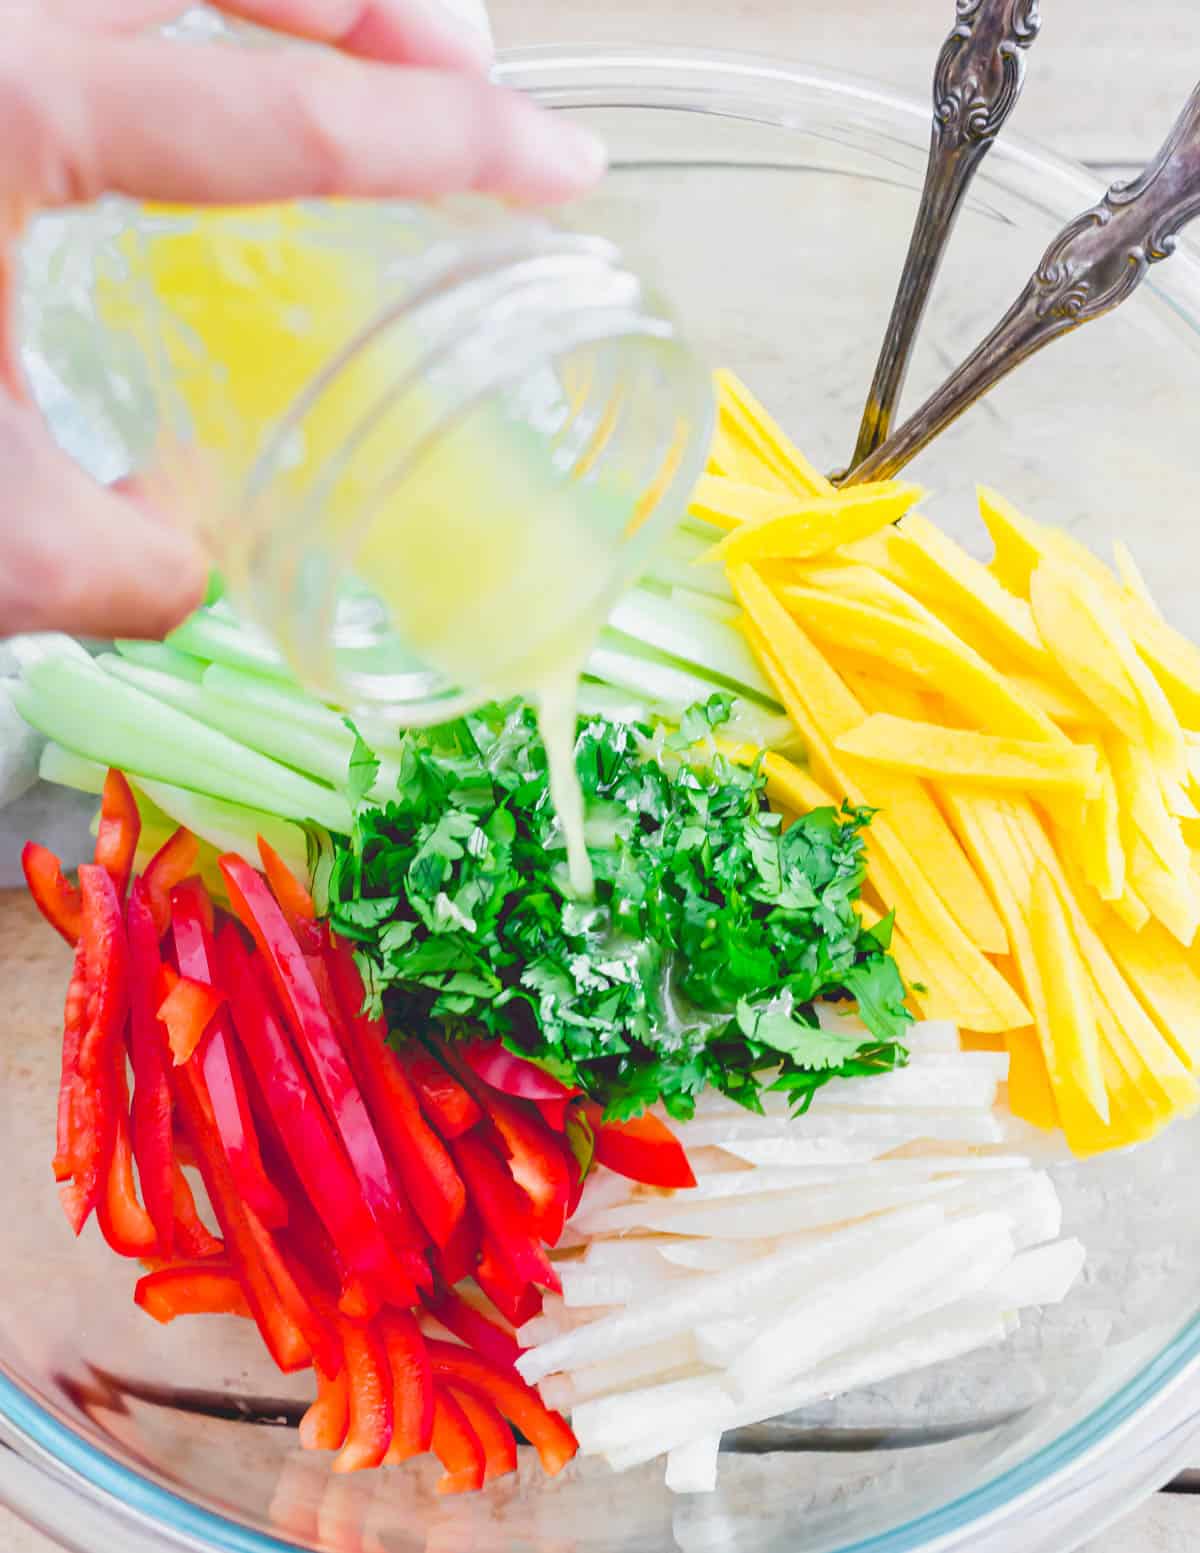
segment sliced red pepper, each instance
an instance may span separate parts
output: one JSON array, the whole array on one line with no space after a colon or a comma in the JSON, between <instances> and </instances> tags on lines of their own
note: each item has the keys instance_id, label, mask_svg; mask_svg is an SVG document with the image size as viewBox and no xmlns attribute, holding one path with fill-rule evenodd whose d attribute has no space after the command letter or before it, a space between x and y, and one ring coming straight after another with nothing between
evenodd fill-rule
<instances>
[{"instance_id":1,"label":"sliced red pepper","mask_svg":"<svg viewBox=\"0 0 1200 1553\"><path fill-rule=\"evenodd\" d=\"M54 1178L59 1182L70 1180L75 1171L74 1115L75 1089L79 1082L78 1063L87 1015L88 995L85 949L82 944L77 947L65 1004L61 1072L57 1117L56 1152L53 1164Z\"/></svg>"},{"instance_id":2,"label":"sliced red pepper","mask_svg":"<svg viewBox=\"0 0 1200 1553\"><path fill-rule=\"evenodd\" d=\"M257 839L259 853L268 882L277 901L303 948L311 952L319 948L319 939L311 929L316 921L316 908L309 890L287 865L273 847L260 835Z\"/></svg>"},{"instance_id":3,"label":"sliced red pepper","mask_svg":"<svg viewBox=\"0 0 1200 1553\"><path fill-rule=\"evenodd\" d=\"M318 1364L315 1368L318 1391L317 1397L302 1418L299 1428L299 1439L303 1449L313 1451L339 1451L345 1443L349 1427L349 1373L344 1363L335 1376L327 1375Z\"/></svg>"},{"instance_id":4,"label":"sliced red pepper","mask_svg":"<svg viewBox=\"0 0 1200 1553\"><path fill-rule=\"evenodd\" d=\"M463 1043L456 1047L456 1051L478 1077L491 1087L513 1097L536 1102L565 1102L581 1093L577 1087L568 1087L533 1062L508 1050L500 1040L483 1040Z\"/></svg>"},{"instance_id":5,"label":"sliced red pepper","mask_svg":"<svg viewBox=\"0 0 1200 1553\"><path fill-rule=\"evenodd\" d=\"M476 1096L505 1144L509 1174L530 1200L534 1230L545 1244L555 1246L561 1237L566 1219L571 1187L570 1170L562 1141L540 1118L533 1104L512 1099L480 1085Z\"/></svg>"},{"instance_id":6,"label":"sliced red pepper","mask_svg":"<svg viewBox=\"0 0 1200 1553\"><path fill-rule=\"evenodd\" d=\"M123 1257L140 1258L161 1254L154 1222L138 1198L134 1176L134 1157L130 1138L128 1089L125 1070L126 1060L124 1048L119 1046L114 1054L113 1092L115 1099L113 1148L110 1157L105 1186L97 1206L97 1215L102 1234L110 1249Z\"/></svg>"},{"instance_id":7,"label":"sliced red pepper","mask_svg":"<svg viewBox=\"0 0 1200 1553\"><path fill-rule=\"evenodd\" d=\"M248 1303L268 1349L279 1368L286 1374L305 1368L313 1362L311 1349L279 1298L275 1285L259 1254L224 1147L210 1115L203 1088L203 1080L194 1062L171 1071L172 1088L183 1125L190 1137L205 1184L225 1240L226 1253L242 1285Z\"/></svg>"},{"instance_id":8,"label":"sliced red pepper","mask_svg":"<svg viewBox=\"0 0 1200 1553\"><path fill-rule=\"evenodd\" d=\"M489 1318L456 1291L444 1288L425 1300L426 1309L440 1324L470 1347L503 1366L512 1366L522 1351L510 1333Z\"/></svg>"},{"instance_id":9,"label":"sliced red pepper","mask_svg":"<svg viewBox=\"0 0 1200 1553\"><path fill-rule=\"evenodd\" d=\"M82 903L80 890L66 879L59 859L48 848L29 840L22 850L22 868L31 897L44 918L72 947L78 943L82 926Z\"/></svg>"},{"instance_id":10,"label":"sliced red pepper","mask_svg":"<svg viewBox=\"0 0 1200 1553\"><path fill-rule=\"evenodd\" d=\"M142 1277L135 1288L134 1302L161 1324L168 1324L178 1317L203 1314L233 1315L250 1318L251 1313L240 1283L227 1263L214 1262L194 1264L177 1264L161 1268Z\"/></svg>"},{"instance_id":11,"label":"sliced red pepper","mask_svg":"<svg viewBox=\"0 0 1200 1553\"><path fill-rule=\"evenodd\" d=\"M268 1273L281 1303L301 1333L313 1356L313 1362L329 1373L336 1372L342 1361L341 1347L333 1320L318 1312L318 1300L310 1298L313 1286L300 1270L291 1263L281 1250L272 1233L248 1206L244 1206L245 1217L261 1261Z\"/></svg>"},{"instance_id":12,"label":"sliced red pepper","mask_svg":"<svg viewBox=\"0 0 1200 1553\"><path fill-rule=\"evenodd\" d=\"M556 1475L577 1453L578 1443L562 1416L546 1407L535 1390L526 1384L514 1370L508 1370L467 1349L429 1339L427 1346L436 1383L472 1390L491 1401L537 1451L544 1470L550 1475Z\"/></svg>"},{"instance_id":13,"label":"sliced red pepper","mask_svg":"<svg viewBox=\"0 0 1200 1553\"><path fill-rule=\"evenodd\" d=\"M428 1285L431 1275L419 1244L414 1242L414 1221L397 1189L361 1093L354 1079L331 1014L322 999L310 966L282 912L262 877L242 859L230 854L219 860L235 913L252 934L272 974L278 992L317 1088L350 1158L368 1206L388 1242L414 1284Z\"/></svg>"},{"instance_id":14,"label":"sliced red pepper","mask_svg":"<svg viewBox=\"0 0 1200 1553\"><path fill-rule=\"evenodd\" d=\"M113 880L118 896L123 899L129 882L141 829L141 818L133 793L124 775L115 768L108 771L102 794L100 817L95 849L95 863L105 868Z\"/></svg>"},{"instance_id":15,"label":"sliced red pepper","mask_svg":"<svg viewBox=\"0 0 1200 1553\"><path fill-rule=\"evenodd\" d=\"M443 1063L416 1040L405 1043L400 1054L402 1063L416 1091L420 1105L429 1122L446 1142L457 1138L478 1124L483 1115L476 1102Z\"/></svg>"},{"instance_id":16,"label":"sliced red pepper","mask_svg":"<svg viewBox=\"0 0 1200 1553\"><path fill-rule=\"evenodd\" d=\"M450 1238L444 1246L434 1248L432 1258L436 1272L444 1284L451 1287L474 1273L479 1255L481 1230L478 1221L469 1204Z\"/></svg>"},{"instance_id":17,"label":"sliced red pepper","mask_svg":"<svg viewBox=\"0 0 1200 1553\"><path fill-rule=\"evenodd\" d=\"M436 1245L444 1248L464 1215L466 1204L466 1190L442 1141L425 1120L410 1081L387 1042L387 1026L360 1013L364 995L362 982L349 945L341 941L332 943L326 953L329 973L348 1033L351 1062L381 1139L385 1144L415 1212Z\"/></svg>"},{"instance_id":18,"label":"sliced red pepper","mask_svg":"<svg viewBox=\"0 0 1200 1553\"><path fill-rule=\"evenodd\" d=\"M214 987L186 976L171 977L168 992L154 1011L156 1019L166 1026L170 1048L175 1064L187 1062L198 1047L206 1029L224 1001L223 995Z\"/></svg>"},{"instance_id":19,"label":"sliced red pepper","mask_svg":"<svg viewBox=\"0 0 1200 1553\"><path fill-rule=\"evenodd\" d=\"M146 1208L157 1231L159 1255L169 1260L174 1250L174 1149L171 1094L168 1077L169 1062L165 1034L154 1012L155 989L160 968L159 931L144 880L138 879L132 883L126 915L131 975L130 1000L130 1055L135 1078L131 1122L134 1155Z\"/></svg>"},{"instance_id":20,"label":"sliced red pepper","mask_svg":"<svg viewBox=\"0 0 1200 1553\"><path fill-rule=\"evenodd\" d=\"M215 1121L243 1198L268 1227L278 1227L287 1221L287 1202L268 1177L262 1162L256 1129L227 1014L221 1010L207 1022L195 1058L202 1070ZM202 884L193 878L175 887L171 894L172 932L180 976L213 987L217 985L215 953L207 922L212 905Z\"/></svg>"},{"instance_id":21,"label":"sliced red pepper","mask_svg":"<svg viewBox=\"0 0 1200 1553\"><path fill-rule=\"evenodd\" d=\"M438 1385L435 1389L432 1437L432 1449L446 1470L435 1489L440 1495L476 1491L482 1487L485 1479L486 1461L483 1445L472 1428L462 1408L447 1388Z\"/></svg>"},{"instance_id":22,"label":"sliced red pepper","mask_svg":"<svg viewBox=\"0 0 1200 1553\"><path fill-rule=\"evenodd\" d=\"M181 1167L180 1156L184 1151L177 1146L172 1176L172 1193L174 1217L174 1238L178 1252L193 1262L221 1256L225 1249L222 1240L212 1235L200 1218L190 1184ZM187 1140L181 1139L177 1142L181 1144Z\"/></svg>"},{"instance_id":23,"label":"sliced red pepper","mask_svg":"<svg viewBox=\"0 0 1200 1553\"><path fill-rule=\"evenodd\" d=\"M230 1010L237 1033L257 1078L277 1133L307 1197L352 1277L356 1274L367 1285L409 1294L412 1283L396 1264L376 1222L365 1205L358 1180L302 1068L290 1038L279 1019L247 949L232 924L225 925L218 939L217 951L222 981L230 995ZM366 1316L373 1313L369 1302L345 1313ZM413 1287L404 1303L412 1303L416 1295Z\"/></svg>"},{"instance_id":24,"label":"sliced red pepper","mask_svg":"<svg viewBox=\"0 0 1200 1553\"><path fill-rule=\"evenodd\" d=\"M381 1330L391 1366L393 1386L393 1439L384 1460L385 1465L398 1464L425 1453L431 1448L434 1413L434 1392L432 1372L424 1337L414 1317L408 1313L390 1313L381 1321Z\"/></svg>"},{"instance_id":25,"label":"sliced red pepper","mask_svg":"<svg viewBox=\"0 0 1200 1553\"><path fill-rule=\"evenodd\" d=\"M462 1410L468 1423L479 1440L484 1452L485 1461L484 1484L517 1471L518 1463L516 1440L510 1426L493 1403L480 1393L473 1392L464 1387L448 1387L449 1391Z\"/></svg>"},{"instance_id":26,"label":"sliced red pepper","mask_svg":"<svg viewBox=\"0 0 1200 1553\"><path fill-rule=\"evenodd\" d=\"M199 841L188 829L180 827L154 855L142 873L141 879L159 936L164 937L170 928L170 893L175 886L183 882L195 873L199 855Z\"/></svg>"},{"instance_id":27,"label":"sliced red pepper","mask_svg":"<svg viewBox=\"0 0 1200 1553\"><path fill-rule=\"evenodd\" d=\"M479 1260L474 1272L476 1281L501 1314L515 1327L519 1328L541 1312L544 1297L538 1287L520 1277L497 1248L493 1240L485 1234Z\"/></svg>"},{"instance_id":28,"label":"sliced red pepper","mask_svg":"<svg viewBox=\"0 0 1200 1553\"><path fill-rule=\"evenodd\" d=\"M593 1102L583 1102L583 1110L595 1132L595 1159L618 1174L647 1185L679 1189L695 1187L696 1179L681 1143L668 1126L656 1116L648 1113L627 1121L604 1121L602 1107Z\"/></svg>"},{"instance_id":29,"label":"sliced red pepper","mask_svg":"<svg viewBox=\"0 0 1200 1553\"><path fill-rule=\"evenodd\" d=\"M452 1142L453 1157L474 1204L488 1232L517 1275L526 1281L560 1292L562 1285L536 1234L529 1199L515 1183L502 1161L474 1136L463 1136Z\"/></svg>"},{"instance_id":30,"label":"sliced red pepper","mask_svg":"<svg viewBox=\"0 0 1200 1553\"><path fill-rule=\"evenodd\" d=\"M374 1325L358 1323L342 1319L341 1333L349 1396L349 1427L345 1443L333 1465L333 1472L341 1474L377 1467L383 1462L391 1443L393 1431L392 1369L387 1347Z\"/></svg>"}]
</instances>

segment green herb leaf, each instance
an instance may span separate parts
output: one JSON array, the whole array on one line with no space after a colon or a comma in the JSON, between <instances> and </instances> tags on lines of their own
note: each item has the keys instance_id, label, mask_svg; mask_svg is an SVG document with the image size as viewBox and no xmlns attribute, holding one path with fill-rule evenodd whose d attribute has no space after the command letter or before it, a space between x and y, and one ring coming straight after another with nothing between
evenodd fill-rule
<instances>
[{"instance_id":1,"label":"green herb leaf","mask_svg":"<svg viewBox=\"0 0 1200 1553\"><path fill-rule=\"evenodd\" d=\"M377 781L380 768L380 762L351 721L346 718L346 725L354 735L354 743L349 761L347 792L351 804L356 807L363 802Z\"/></svg>"}]
</instances>

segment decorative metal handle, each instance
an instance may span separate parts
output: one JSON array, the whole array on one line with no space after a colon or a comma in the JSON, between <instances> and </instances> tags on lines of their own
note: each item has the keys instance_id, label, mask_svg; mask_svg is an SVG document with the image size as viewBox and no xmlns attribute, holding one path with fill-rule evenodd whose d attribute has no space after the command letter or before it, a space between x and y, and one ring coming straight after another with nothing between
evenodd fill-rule
<instances>
[{"instance_id":1,"label":"decorative metal handle","mask_svg":"<svg viewBox=\"0 0 1200 1553\"><path fill-rule=\"evenodd\" d=\"M975 173L1020 96L1024 77L1024 52L1036 39L1040 26L1039 0L957 0L957 23L938 55L933 84L933 126L923 191L905 263L862 419L851 468L867 457L888 436L920 324L962 202Z\"/></svg>"},{"instance_id":2,"label":"decorative metal handle","mask_svg":"<svg viewBox=\"0 0 1200 1553\"><path fill-rule=\"evenodd\" d=\"M1053 240L1023 291L998 324L944 384L898 430L845 478L847 484L892 476L1010 371L1058 337L1118 307L1139 285L1152 265L1171 256L1179 230L1200 213L1200 88L1198 84L1157 155L1134 181L1114 184L1099 204L1079 215Z\"/></svg>"}]
</instances>

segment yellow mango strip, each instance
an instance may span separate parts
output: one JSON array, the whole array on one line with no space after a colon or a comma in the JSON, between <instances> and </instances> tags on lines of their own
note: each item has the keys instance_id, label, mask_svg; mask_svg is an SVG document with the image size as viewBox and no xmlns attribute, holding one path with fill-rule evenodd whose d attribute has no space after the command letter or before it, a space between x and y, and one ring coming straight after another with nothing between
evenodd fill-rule
<instances>
[{"instance_id":1,"label":"yellow mango strip","mask_svg":"<svg viewBox=\"0 0 1200 1553\"><path fill-rule=\"evenodd\" d=\"M1129 548L1118 538L1113 541L1114 564L1121 584L1127 593L1139 602L1154 616L1161 618L1161 614L1142 573Z\"/></svg>"},{"instance_id":2,"label":"yellow mango strip","mask_svg":"<svg viewBox=\"0 0 1200 1553\"><path fill-rule=\"evenodd\" d=\"M960 1048L965 1051L989 1051L1002 1053L1008 1050L1006 1033L983 1033L965 1030L959 1030Z\"/></svg>"},{"instance_id":3,"label":"yellow mango strip","mask_svg":"<svg viewBox=\"0 0 1200 1553\"><path fill-rule=\"evenodd\" d=\"M993 573L918 512L908 513L889 540L889 551L899 559L923 599L935 609L943 602L979 624L1025 669L1054 680L1060 678L1035 623L1029 603L1004 589Z\"/></svg>"},{"instance_id":4,"label":"yellow mango strip","mask_svg":"<svg viewBox=\"0 0 1200 1553\"><path fill-rule=\"evenodd\" d=\"M913 859L895 826L884 814L876 814L867 833L868 877L884 903L898 912L905 940L923 966L919 978L930 990L917 996L927 1017L950 1019L973 1030L1006 1030L1029 1022L1029 1015L1019 997L972 942ZM819 781L858 804L866 801L861 790L835 758L829 742L761 629L751 620L746 636L804 738Z\"/></svg>"},{"instance_id":5,"label":"yellow mango strip","mask_svg":"<svg viewBox=\"0 0 1200 1553\"><path fill-rule=\"evenodd\" d=\"M1060 1127L1059 1116L1037 1033L1030 1029L1009 1032L1006 1038L1010 1059L1008 1083L1008 1102L1014 1115L1043 1130L1054 1131Z\"/></svg>"},{"instance_id":6,"label":"yellow mango strip","mask_svg":"<svg viewBox=\"0 0 1200 1553\"><path fill-rule=\"evenodd\" d=\"M1097 753L1094 747L1007 739L972 730L949 729L923 721L912 721L885 713L872 715L857 728L834 740L837 750L875 764L932 780L1034 793L1065 793L1086 800L1099 785Z\"/></svg>"},{"instance_id":7,"label":"yellow mango strip","mask_svg":"<svg viewBox=\"0 0 1200 1553\"><path fill-rule=\"evenodd\" d=\"M794 496L790 486L761 460L753 448L745 440L736 426L723 414L719 414L707 460L707 471L713 475L726 478L766 492Z\"/></svg>"},{"instance_id":8,"label":"yellow mango strip","mask_svg":"<svg viewBox=\"0 0 1200 1553\"><path fill-rule=\"evenodd\" d=\"M979 512L993 542L994 556L989 568L1002 586L1016 596L1028 599L1030 578L1046 552L1041 526L1026 517L995 491L979 485L976 490Z\"/></svg>"},{"instance_id":9,"label":"yellow mango strip","mask_svg":"<svg viewBox=\"0 0 1200 1553\"><path fill-rule=\"evenodd\" d=\"M796 498L791 492L765 489L738 479L706 472L699 478L689 501L689 513L730 532L742 524L764 521L795 510Z\"/></svg>"},{"instance_id":10,"label":"yellow mango strip","mask_svg":"<svg viewBox=\"0 0 1200 1553\"><path fill-rule=\"evenodd\" d=\"M1007 677L1013 690L1035 705L1055 723L1073 729L1094 725L1096 718L1095 710L1090 703L1069 685L1011 671Z\"/></svg>"},{"instance_id":11,"label":"yellow mango strip","mask_svg":"<svg viewBox=\"0 0 1200 1553\"><path fill-rule=\"evenodd\" d=\"M820 560L797 564L787 570L787 574L772 579L780 590L792 584L835 594L924 625L935 632L945 632L944 623L924 605L896 583L892 577L874 567L831 556Z\"/></svg>"},{"instance_id":12,"label":"yellow mango strip","mask_svg":"<svg viewBox=\"0 0 1200 1553\"><path fill-rule=\"evenodd\" d=\"M944 695L973 722L997 734L1026 739L1066 743L1066 736L1036 706L1013 691L1007 679L965 644L910 621L902 620L866 605L826 595L812 589L790 586L780 590L788 610L818 641L865 656L883 666L885 672L905 674L920 681L923 687Z\"/></svg>"},{"instance_id":13,"label":"yellow mango strip","mask_svg":"<svg viewBox=\"0 0 1200 1553\"><path fill-rule=\"evenodd\" d=\"M700 558L698 563L785 560L803 560L822 555L842 544L870 534L888 526L904 515L923 494L920 488L900 482L890 481L856 486L831 496L796 499L790 511L736 527Z\"/></svg>"},{"instance_id":14,"label":"yellow mango strip","mask_svg":"<svg viewBox=\"0 0 1200 1553\"><path fill-rule=\"evenodd\" d=\"M1102 1122L1109 1124L1109 1108L1100 1055L1100 1040L1088 980L1054 881L1042 866L1033 875L1029 919L1029 926L1046 1000L1054 1062L1047 1056L1052 1086L1058 1094L1068 1072Z\"/></svg>"},{"instance_id":15,"label":"yellow mango strip","mask_svg":"<svg viewBox=\"0 0 1200 1553\"><path fill-rule=\"evenodd\" d=\"M1183 876L1190 870L1190 855L1179 821L1168 812L1155 766L1148 753L1140 744L1123 739L1110 739L1106 746L1120 805L1123 823L1141 835L1166 871Z\"/></svg>"},{"instance_id":16,"label":"yellow mango strip","mask_svg":"<svg viewBox=\"0 0 1200 1553\"><path fill-rule=\"evenodd\" d=\"M857 564L867 566L882 572L890 570L889 536L885 533L878 533L860 540L844 545L838 553L838 559L848 564Z\"/></svg>"},{"instance_id":17,"label":"yellow mango strip","mask_svg":"<svg viewBox=\"0 0 1200 1553\"><path fill-rule=\"evenodd\" d=\"M1176 1117L1194 1114L1200 1102L1200 1094L1195 1081L1173 1050L1162 1043L1163 1055L1156 1055L1153 1059L1135 1042L1103 998L1096 993L1094 999L1102 1041L1108 1046L1123 1072L1158 1117L1164 1122Z\"/></svg>"},{"instance_id":18,"label":"yellow mango strip","mask_svg":"<svg viewBox=\"0 0 1200 1553\"><path fill-rule=\"evenodd\" d=\"M1031 577L1030 598L1037 626L1068 677L1114 728L1128 739L1145 742L1166 774L1181 782L1186 772L1186 756L1181 726L1160 685L1139 655L1117 615L1090 579L1059 564L1042 562Z\"/></svg>"},{"instance_id":19,"label":"yellow mango strip","mask_svg":"<svg viewBox=\"0 0 1200 1553\"><path fill-rule=\"evenodd\" d=\"M841 670L842 678L868 714L887 712L916 721L930 721L939 698L924 696L909 684L889 683L873 675L853 669Z\"/></svg>"},{"instance_id":20,"label":"yellow mango strip","mask_svg":"<svg viewBox=\"0 0 1200 1553\"><path fill-rule=\"evenodd\" d=\"M1128 872L1132 887L1157 919L1186 947L1191 947L1200 926L1200 894L1190 867L1185 875L1176 874L1163 867L1161 861L1139 832L1126 846Z\"/></svg>"},{"instance_id":21,"label":"yellow mango strip","mask_svg":"<svg viewBox=\"0 0 1200 1553\"><path fill-rule=\"evenodd\" d=\"M799 495L826 496L834 492L834 486L803 454L740 379L728 369L719 369L714 374L721 421L734 426L741 437L754 448L760 460Z\"/></svg>"},{"instance_id":22,"label":"yellow mango strip","mask_svg":"<svg viewBox=\"0 0 1200 1553\"><path fill-rule=\"evenodd\" d=\"M1072 829L1069 838L1082 866L1084 875L1103 901L1120 900L1125 890L1125 855L1121 837L1119 800L1111 766L1103 749L1097 745L1090 745L1096 759L1098 786L1096 793L1088 802L1081 827Z\"/></svg>"},{"instance_id":23,"label":"yellow mango strip","mask_svg":"<svg viewBox=\"0 0 1200 1553\"><path fill-rule=\"evenodd\" d=\"M870 828L875 835L883 818L889 834L895 834L903 878L920 873L923 887L933 892L928 880L937 880L936 892L963 933L978 949L999 954L1008 947L1004 927L982 884L929 791L914 777L871 769L849 760L834 760L831 747L835 740L864 722L864 710L841 678L785 610L753 567L730 567L730 582L754 626L771 645L772 653L819 731L823 747L829 751L828 769L816 773L826 786L881 811ZM807 741L811 761L817 762L814 743ZM1001 982L988 967L990 985Z\"/></svg>"},{"instance_id":24,"label":"yellow mango strip","mask_svg":"<svg viewBox=\"0 0 1200 1553\"><path fill-rule=\"evenodd\" d=\"M1156 678L1183 727L1200 728L1200 649L1190 640L1143 606L1131 600L1124 607L1122 616L1126 629L1139 653Z\"/></svg>"},{"instance_id":25,"label":"yellow mango strip","mask_svg":"<svg viewBox=\"0 0 1200 1553\"><path fill-rule=\"evenodd\" d=\"M1139 932L1151 919L1150 909L1127 881L1122 895L1110 903L1115 914L1130 928L1135 932Z\"/></svg>"}]
</instances>

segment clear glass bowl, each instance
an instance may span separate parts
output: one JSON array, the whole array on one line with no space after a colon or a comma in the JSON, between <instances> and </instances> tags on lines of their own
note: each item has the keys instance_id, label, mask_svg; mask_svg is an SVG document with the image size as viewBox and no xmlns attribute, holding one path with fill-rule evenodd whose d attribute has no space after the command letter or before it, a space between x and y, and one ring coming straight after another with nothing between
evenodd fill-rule
<instances>
[{"instance_id":1,"label":"clear glass bowl","mask_svg":"<svg viewBox=\"0 0 1200 1553\"><path fill-rule=\"evenodd\" d=\"M1058 1170L1069 1232L1089 1243L1089 1272L1065 1306L1026 1324L1005 1348L728 1440L716 1495L672 1500L657 1465L620 1478L585 1462L550 1484L529 1468L474 1500L438 1500L435 1465L333 1479L324 1459L300 1455L292 1429L307 1387L273 1373L252 1330L220 1318L163 1331L131 1305L132 1276L90 1234L72 1244L48 1177L65 954L37 930L30 907L6 903L10 1014L0 1105L0 1172L6 1181L0 1325L0 1492L71 1549L253 1553L298 1546L328 1553L659 1553L851 1553L1069 1549L1181 1465L1200 1414L1200 1222L1179 1190L1200 1163L1200 1130L1185 1125L1136 1154ZM613 177L571 220L618 239L673 299L697 348L740 373L823 466L847 457L910 226L926 152L928 109L870 86L767 60L662 50L527 52L504 63L506 79L603 130L613 150ZM932 492L928 509L969 543L979 544L971 486L978 479L1102 546L1119 529L1171 617L1188 628L1200 506L1200 262L1183 250L1119 314L1054 346L951 430L913 469ZM1010 139L991 155L964 214L914 363L910 404L966 352L1012 297L1057 227L1098 193L1086 174Z\"/></svg>"}]
</instances>

